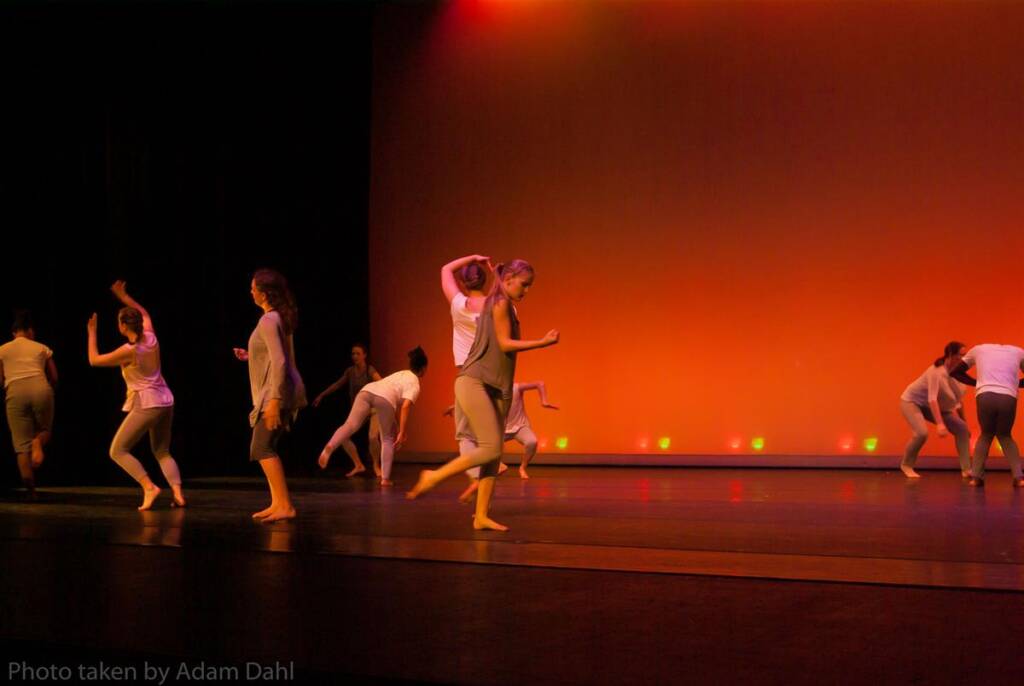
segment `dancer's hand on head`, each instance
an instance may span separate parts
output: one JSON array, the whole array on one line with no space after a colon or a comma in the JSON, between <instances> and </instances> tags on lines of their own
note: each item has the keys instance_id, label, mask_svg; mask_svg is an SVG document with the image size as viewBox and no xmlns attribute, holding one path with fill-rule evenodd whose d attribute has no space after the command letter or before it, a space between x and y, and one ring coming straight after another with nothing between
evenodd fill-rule
<instances>
[{"instance_id":1,"label":"dancer's hand on head","mask_svg":"<svg viewBox=\"0 0 1024 686\"><path fill-rule=\"evenodd\" d=\"M943 425L937 426L937 435L940 437L947 437L949 434L947 427Z\"/></svg>"},{"instance_id":2,"label":"dancer's hand on head","mask_svg":"<svg viewBox=\"0 0 1024 686\"><path fill-rule=\"evenodd\" d=\"M560 334L558 330L551 330L544 336L543 341L548 345L553 345L559 343Z\"/></svg>"},{"instance_id":3,"label":"dancer's hand on head","mask_svg":"<svg viewBox=\"0 0 1024 686\"><path fill-rule=\"evenodd\" d=\"M109 288L115 296L120 299L124 299L127 295L126 288L126 282L123 280L118 280Z\"/></svg>"},{"instance_id":4,"label":"dancer's hand on head","mask_svg":"<svg viewBox=\"0 0 1024 686\"><path fill-rule=\"evenodd\" d=\"M239 348L233 348L233 352L236 358L241 361L248 361L249 358L247 350Z\"/></svg>"},{"instance_id":5,"label":"dancer's hand on head","mask_svg":"<svg viewBox=\"0 0 1024 686\"><path fill-rule=\"evenodd\" d=\"M97 328L98 315L94 312L89 319L87 323L87 331L94 334L96 332Z\"/></svg>"}]
</instances>

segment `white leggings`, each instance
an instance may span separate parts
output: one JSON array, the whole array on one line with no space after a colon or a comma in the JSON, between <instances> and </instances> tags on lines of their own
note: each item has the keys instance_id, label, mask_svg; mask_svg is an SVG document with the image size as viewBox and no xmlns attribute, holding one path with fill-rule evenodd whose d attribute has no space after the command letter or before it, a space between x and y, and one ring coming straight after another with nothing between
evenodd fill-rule
<instances>
[{"instance_id":1,"label":"white leggings","mask_svg":"<svg viewBox=\"0 0 1024 686\"><path fill-rule=\"evenodd\" d=\"M913 433L905 448L901 465L913 468L919 453L927 439L929 434L926 422L936 423L930 409L905 400L901 400L901 410ZM942 419L948 430L954 437L958 453L961 471L967 471L971 468L970 455L970 435L967 424L954 412L942 412Z\"/></svg>"},{"instance_id":2,"label":"white leggings","mask_svg":"<svg viewBox=\"0 0 1024 686\"><path fill-rule=\"evenodd\" d=\"M351 436L370 418L371 410L375 410L380 427L381 461L382 479L390 480L394 451L394 446L397 435L397 428L394 408L387 400L363 389L357 394L348 417L327 443L327 447L332 454L338 447L350 441Z\"/></svg>"},{"instance_id":3,"label":"white leggings","mask_svg":"<svg viewBox=\"0 0 1024 686\"><path fill-rule=\"evenodd\" d=\"M144 467L129 451L138 443L145 434L149 434L151 449L169 485L181 486L181 479L178 467L169 450L174 406L143 409L139 408L131 410L123 421L111 444L109 453L111 458L139 483L148 476Z\"/></svg>"}]
</instances>

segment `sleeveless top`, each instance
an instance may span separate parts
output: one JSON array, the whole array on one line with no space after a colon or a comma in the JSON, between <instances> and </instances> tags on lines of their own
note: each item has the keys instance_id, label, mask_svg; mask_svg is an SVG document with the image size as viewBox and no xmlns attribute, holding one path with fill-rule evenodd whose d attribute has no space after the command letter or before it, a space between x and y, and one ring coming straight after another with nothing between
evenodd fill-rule
<instances>
[{"instance_id":1,"label":"sleeveless top","mask_svg":"<svg viewBox=\"0 0 1024 686\"><path fill-rule=\"evenodd\" d=\"M505 400L511 401L516 363L516 352L501 352L496 334L493 313L495 300L489 297L478 319L475 338L458 376L467 376L478 379L487 385L500 391ZM515 310L510 301L508 310L511 323L511 339L520 340L520 326Z\"/></svg>"},{"instance_id":2,"label":"sleeveless top","mask_svg":"<svg viewBox=\"0 0 1024 686\"><path fill-rule=\"evenodd\" d=\"M127 396L122 411L129 412L134 409L145 409L174 406L174 397L161 374L159 344L154 332L150 330L144 330L134 344L126 342L125 346L133 352L132 362L121 366L121 371L127 387Z\"/></svg>"}]
</instances>

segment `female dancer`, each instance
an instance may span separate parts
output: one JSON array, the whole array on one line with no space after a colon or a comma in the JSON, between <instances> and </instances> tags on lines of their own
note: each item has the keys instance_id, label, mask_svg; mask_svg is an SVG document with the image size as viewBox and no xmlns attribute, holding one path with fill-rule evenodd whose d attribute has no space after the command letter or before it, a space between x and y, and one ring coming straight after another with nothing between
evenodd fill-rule
<instances>
[{"instance_id":1,"label":"female dancer","mask_svg":"<svg viewBox=\"0 0 1024 686\"><path fill-rule=\"evenodd\" d=\"M560 409L548 401L545 384L542 380L533 382L514 383L512 401L509 409L504 431L504 442L514 440L524 447L524 454L519 469L520 478L525 480L529 478L526 468L536 454L538 446L538 441L525 410L523 399L523 393L529 390L538 390L543 408ZM463 502L469 502L472 495L477 489L479 484L478 479L479 467L469 470L468 473L477 472L471 483L458 499ZM446 414L452 414L452 408L448 408Z\"/></svg>"},{"instance_id":2,"label":"female dancer","mask_svg":"<svg viewBox=\"0 0 1024 686\"><path fill-rule=\"evenodd\" d=\"M45 457L43 449L50 439L54 412L54 388L57 382L57 371L50 348L35 341L35 334L30 314L25 310L16 313L12 328L13 340L0 347L0 384L4 386L6 397L6 413L22 482L26 488L30 499L36 499L34 473L41 465Z\"/></svg>"},{"instance_id":3,"label":"female dancer","mask_svg":"<svg viewBox=\"0 0 1024 686\"><path fill-rule=\"evenodd\" d=\"M367 349L363 344L357 343L352 346L351 352L352 366L348 367L340 378L318 395L312 403L314 408L318 407L324 398L332 394L344 385L348 386L351 407L359 391L371 381L379 381L382 377L373 366L367 364ZM380 424L375 411L370 414L368 445L375 474L380 479L381 471ZM346 478L352 477L366 470L351 439L347 439L342 446L354 463L354 467L346 474Z\"/></svg>"},{"instance_id":4,"label":"female dancer","mask_svg":"<svg viewBox=\"0 0 1024 686\"><path fill-rule=\"evenodd\" d=\"M249 418L253 430L250 448L250 461L258 461L267 479L272 501L267 508L253 514L253 518L265 523L294 518L296 513L290 498L283 467L276 447L283 432L289 430L300 409L306 406L305 387L295 364L293 334L298 322L297 306L284 276L271 269L260 269L253 275L250 291L254 302L264 313L250 336L247 349L234 348L236 359L247 361L253 405Z\"/></svg>"},{"instance_id":5,"label":"female dancer","mask_svg":"<svg viewBox=\"0 0 1024 686\"><path fill-rule=\"evenodd\" d=\"M88 360L92 367L107 367L120 366L127 388L127 397L123 409L127 414L113 440L109 450L110 457L143 487L143 502L138 510L149 510L161 490L151 480L142 464L129 452L147 432L152 451L173 493L172 506L184 507L186 503L182 491L179 469L169 450L173 415L174 398L162 375L160 367L160 348L149 313L127 293L125 281L117 281L110 287L113 293L125 306L118 312L118 330L129 341L110 353L99 354L96 336L98 314L93 313L88 323Z\"/></svg>"},{"instance_id":6,"label":"female dancer","mask_svg":"<svg viewBox=\"0 0 1024 686\"><path fill-rule=\"evenodd\" d=\"M981 433L975 446L974 456L969 484L973 486L984 486L985 465L991 443L994 437L998 439L1010 467L1013 487L1024 487L1024 474L1021 467L1018 447L1011 434L1016 414L1018 388L1024 383L1020 378L1020 373L1024 368L1024 349L1016 346L996 344L982 344L971 348L950 375L970 385L976 385L976 403ZM965 374L966 370L976 365L978 369L976 381Z\"/></svg>"},{"instance_id":7,"label":"female dancer","mask_svg":"<svg viewBox=\"0 0 1024 686\"><path fill-rule=\"evenodd\" d=\"M500 461L506 410L511 400L517 352L555 345L559 339L558 330L551 330L540 340L520 341L518 317L513 303L521 303L534 282L534 270L525 260L515 260L507 265L499 264L495 269L495 280L479 318L476 336L455 383L456 403L466 415L478 445L436 470L423 470L415 487L406 494L409 499L415 498L457 472L476 466L482 467L473 528L506 531L506 527L489 518L489 506Z\"/></svg>"},{"instance_id":8,"label":"female dancer","mask_svg":"<svg viewBox=\"0 0 1024 686\"><path fill-rule=\"evenodd\" d=\"M394 452L400 449L406 439L409 413L420 392L420 378L426 373L428 361L423 349L418 347L408 352L409 369L397 372L382 379L365 385L356 397L346 422L338 428L319 456L318 463L322 470L326 468L332 454L340 445L350 444L350 438L363 424L372 411L376 412L380 423L381 457L381 469L380 486L387 487L394 485L390 478ZM396 412L398 416L397 432L395 425Z\"/></svg>"},{"instance_id":9,"label":"female dancer","mask_svg":"<svg viewBox=\"0 0 1024 686\"><path fill-rule=\"evenodd\" d=\"M970 466L970 434L963 415L962 399L965 387L948 374L959 365L966 351L965 346L956 340L945 345L943 356L939 358L916 380L907 387L901 397L901 411L914 433L906 446L900 466L901 471L909 478L920 478L914 467L918 454L928 437L927 421L936 425L938 436L945 437L951 432L955 438L962 477L968 477Z\"/></svg>"},{"instance_id":10,"label":"female dancer","mask_svg":"<svg viewBox=\"0 0 1024 686\"><path fill-rule=\"evenodd\" d=\"M470 255L452 261L441 268L441 287L449 303L453 329L453 353L456 370L460 370L472 346L477 330L477 321L487 296L483 291L487 278L485 265L489 265L489 257L478 255ZM456 403L453 407L456 426L455 439L460 448L460 453L464 454L477 447L475 438L465 414ZM469 293L465 295L459 281Z\"/></svg>"}]
</instances>

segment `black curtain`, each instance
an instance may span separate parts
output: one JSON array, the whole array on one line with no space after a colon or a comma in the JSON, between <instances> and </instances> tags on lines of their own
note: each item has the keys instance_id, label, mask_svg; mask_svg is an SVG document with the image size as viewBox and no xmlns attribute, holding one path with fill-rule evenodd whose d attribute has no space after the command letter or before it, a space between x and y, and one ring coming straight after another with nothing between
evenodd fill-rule
<instances>
[{"instance_id":1,"label":"black curtain","mask_svg":"<svg viewBox=\"0 0 1024 686\"><path fill-rule=\"evenodd\" d=\"M296 358L312 397L346 367L350 342L368 339L367 248L372 7L366 4L140 3L18 3L0 9L0 55L5 66L0 167L0 270L0 333L5 340L13 308L31 308L40 340L53 348L60 374L55 437L39 484L123 483L126 477L107 459L107 448L121 418L124 386L117 369L91 369L86 362L85 322L91 312L98 312L101 351L120 345L110 284L120 277L153 316L162 351L164 373L177 399L172 449L186 476L259 473L247 460L249 395L246 366L233 359L231 347L243 347L260 314L248 295L251 273L260 266L276 267L288 277L301 307ZM302 417L283 449L289 473L310 473L320 446L344 414L341 401ZM5 422L0 444L5 482L17 480ZM136 452L148 459L148 444Z\"/></svg>"}]
</instances>

